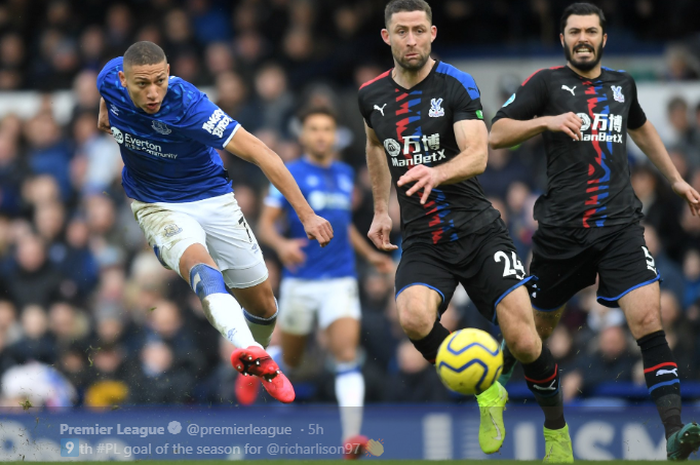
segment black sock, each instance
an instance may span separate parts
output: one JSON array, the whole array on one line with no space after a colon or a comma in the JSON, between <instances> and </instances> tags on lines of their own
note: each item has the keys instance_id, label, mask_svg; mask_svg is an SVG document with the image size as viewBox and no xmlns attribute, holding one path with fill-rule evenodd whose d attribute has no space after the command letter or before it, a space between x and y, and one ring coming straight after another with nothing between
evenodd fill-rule
<instances>
[{"instance_id":1,"label":"black sock","mask_svg":"<svg viewBox=\"0 0 700 465\"><path fill-rule=\"evenodd\" d=\"M421 339L417 340L410 339L410 340L418 351L422 354L424 358L432 364L434 365L438 350L443 340L451 333L437 320L436 320L433 327L427 336Z\"/></svg>"},{"instance_id":2,"label":"black sock","mask_svg":"<svg viewBox=\"0 0 700 465\"><path fill-rule=\"evenodd\" d=\"M541 355L533 362L529 364L523 364L523 369L528 387L533 393L545 416L544 426L549 429L562 429L566 424L563 412L563 399L560 387L560 377L558 367L553 358L548 348L543 345Z\"/></svg>"},{"instance_id":3,"label":"black sock","mask_svg":"<svg viewBox=\"0 0 700 465\"><path fill-rule=\"evenodd\" d=\"M515 366L518 362L516 358L512 354L510 350L507 345L508 344L503 344L502 347L503 359L504 361L502 373L511 373Z\"/></svg>"},{"instance_id":4,"label":"black sock","mask_svg":"<svg viewBox=\"0 0 700 465\"><path fill-rule=\"evenodd\" d=\"M664 331L660 330L640 338L637 343L641 349L646 383L652 399L655 403L665 429L666 439L682 428L681 413L680 380L678 374L678 368L671 351L666 340Z\"/></svg>"}]
</instances>

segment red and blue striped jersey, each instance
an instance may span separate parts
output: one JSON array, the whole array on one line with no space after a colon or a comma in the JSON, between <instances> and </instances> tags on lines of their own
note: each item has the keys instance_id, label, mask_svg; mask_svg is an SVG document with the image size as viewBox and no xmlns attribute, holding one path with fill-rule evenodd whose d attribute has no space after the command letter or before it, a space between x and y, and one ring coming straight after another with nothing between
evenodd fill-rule
<instances>
[{"instance_id":1,"label":"red and blue striped jersey","mask_svg":"<svg viewBox=\"0 0 700 465\"><path fill-rule=\"evenodd\" d=\"M436 166L447 162L460 153L453 127L454 123L463 120L483 120L479 89L471 76L446 63L437 61L428 76L410 89L403 88L393 80L389 71L366 83L360 88L358 96L360 111L367 125L374 130L378 138L383 144L392 178L397 191L401 214L402 245L404 249L413 242L436 244L458 240L468 234L479 230L496 220L500 215L486 198L477 179L473 178L453 184L439 186L432 190L425 205L420 205L420 195L406 196L405 192L412 186L397 187L396 182L403 174L416 165Z\"/></svg>"},{"instance_id":2,"label":"red and blue striped jersey","mask_svg":"<svg viewBox=\"0 0 700 465\"><path fill-rule=\"evenodd\" d=\"M626 129L637 129L646 123L646 117L638 101L635 82L628 73L603 68L599 78L591 79L580 76L568 66L539 70L528 78L498 112L493 121L503 118L525 120L543 116L554 116L573 111L582 121L582 141L575 141L564 132L543 132L547 163L547 192L540 197L535 206L535 218L541 225L586 228L621 225L636 222L642 217L641 204L631 187L626 142Z\"/></svg>"}]
</instances>

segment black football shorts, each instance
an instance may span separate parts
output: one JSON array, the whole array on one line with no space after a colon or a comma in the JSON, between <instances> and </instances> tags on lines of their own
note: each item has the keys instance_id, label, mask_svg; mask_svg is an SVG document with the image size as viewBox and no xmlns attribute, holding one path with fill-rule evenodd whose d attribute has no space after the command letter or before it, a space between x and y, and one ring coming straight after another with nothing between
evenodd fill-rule
<instances>
[{"instance_id":1,"label":"black football shorts","mask_svg":"<svg viewBox=\"0 0 700 465\"><path fill-rule=\"evenodd\" d=\"M618 299L634 289L660 280L654 260L647 248L643 234L643 228L637 223L627 225L596 228L561 228L540 225L533 237L533 258L529 272L538 277L537 290L531 297L534 309L541 311L553 311L558 309L579 291L595 283L597 275L600 275L597 299L600 304L609 307L618 307Z\"/></svg>"},{"instance_id":2,"label":"black football shorts","mask_svg":"<svg viewBox=\"0 0 700 465\"><path fill-rule=\"evenodd\" d=\"M502 299L517 287L530 282L533 278L527 275L524 267L517 255L514 245L502 220L499 219L478 231L455 241L440 244L412 243L402 254L397 270L395 280L396 297L409 286L420 285L428 287L441 294L442 302L439 308L440 315L445 311L458 284L462 284L473 302L481 314L490 321L497 323L495 308Z\"/></svg>"}]
</instances>

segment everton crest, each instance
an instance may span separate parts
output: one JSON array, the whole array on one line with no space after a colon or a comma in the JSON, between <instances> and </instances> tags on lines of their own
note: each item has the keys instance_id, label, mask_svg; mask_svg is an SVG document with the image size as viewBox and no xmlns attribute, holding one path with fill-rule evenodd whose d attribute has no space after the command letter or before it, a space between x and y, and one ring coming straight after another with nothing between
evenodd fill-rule
<instances>
[{"instance_id":1,"label":"everton crest","mask_svg":"<svg viewBox=\"0 0 700 465\"><path fill-rule=\"evenodd\" d=\"M152 123L152 128L157 132L163 135L167 135L171 133L173 131L163 123L159 121L154 120Z\"/></svg>"}]
</instances>

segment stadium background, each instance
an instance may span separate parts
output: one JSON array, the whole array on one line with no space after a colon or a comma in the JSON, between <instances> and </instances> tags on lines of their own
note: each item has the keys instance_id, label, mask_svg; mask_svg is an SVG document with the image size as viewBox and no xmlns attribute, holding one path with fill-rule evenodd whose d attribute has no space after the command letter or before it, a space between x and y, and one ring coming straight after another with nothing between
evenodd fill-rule
<instances>
[{"instance_id":1,"label":"stadium background","mask_svg":"<svg viewBox=\"0 0 700 465\"><path fill-rule=\"evenodd\" d=\"M266 0L137 0L105 4L102 0L11 0L0 5L0 375L0 404L13 407L28 396L33 405L196 404L236 404L232 385L236 375L227 360L231 349L206 321L196 297L180 279L160 266L132 217L120 183L121 161L116 143L96 129L98 95L94 80L102 65L137 40L152 40L165 48L173 73L207 90L210 98L289 161L300 156L295 111L309 103L332 106L340 116L338 154L358 171L353 217L361 232L367 231L373 210L364 159L364 137L355 94L360 84L392 66L389 48L380 41L384 1ZM639 82L641 104L660 131L678 168L700 190L700 23L700 4L691 0L607 0L597 2L608 15L609 25L604 65L629 70ZM482 90L484 110L489 118L527 76L541 67L564 64L558 40L558 19L568 0L506 1L447 0L432 2L438 33L433 54L473 74ZM681 369L684 397L700 399L698 358L700 323L700 219L691 217L652 166L632 148L630 152L633 187L644 204L648 245L663 276L662 307L665 331ZM548 344L561 365L566 402L583 404L601 396L625 403L646 399L640 356L619 312L598 305L590 288L575 298ZM368 403L472 402L448 393L399 328L392 303L392 276L380 276L360 262L363 316L362 351ZM529 255L533 202L544 186L545 157L539 138L512 150L492 151L481 183L506 220L522 257ZM299 402L334 402L332 366L319 362L324 341L317 337L295 381ZM259 169L222 152L239 201L250 223L254 225L268 184ZM467 295L458 294L443 321L448 327L477 326L497 332L470 307ZM280 268L273 252L264 251L276 290ZM515 398L529 395L517 376L509 386Z\"/></svg>"}]
</instances>

